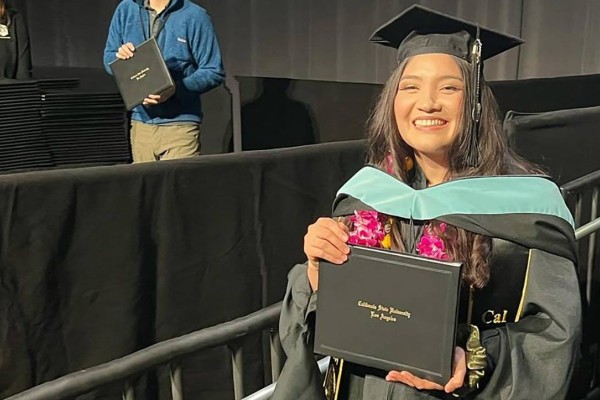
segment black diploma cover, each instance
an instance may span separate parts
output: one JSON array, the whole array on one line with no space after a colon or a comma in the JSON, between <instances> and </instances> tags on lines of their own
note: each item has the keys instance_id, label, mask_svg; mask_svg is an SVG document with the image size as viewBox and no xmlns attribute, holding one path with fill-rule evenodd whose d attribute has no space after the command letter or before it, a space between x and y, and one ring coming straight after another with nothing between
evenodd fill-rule
<instances>
[{"instance_id":1,"label":"black diploma cover","mask_svg":"<svg viewBox=\"0 0 600 400\"><path fill-rule=\"evenodd\" d=\"M133 57L125 60L117 59L109 64L124 102L127 109L130 110L142 103L145 98L152 94L160 95L164 97L170 97L174 92L175 85L163 58L156 40L152 37L141 44L135 49Z\"/></svg>"},{"instance_id":2,"label":"black diploma cover","mask_svg":"<svg viewBox=\"0 0 600 400\"><path fill-rule=\"evenodd\" d=\"M461 272L462 264L443 261L381 249L351 246L351 253L347 262L342 265L335 265L322 260L320 264L316 319L315 343L314 348L316 353L341 358L354 363L387 371L394 370L406 370L421 378L445 385L451 377L458 312Z\"/></svg>"}]
</instances>

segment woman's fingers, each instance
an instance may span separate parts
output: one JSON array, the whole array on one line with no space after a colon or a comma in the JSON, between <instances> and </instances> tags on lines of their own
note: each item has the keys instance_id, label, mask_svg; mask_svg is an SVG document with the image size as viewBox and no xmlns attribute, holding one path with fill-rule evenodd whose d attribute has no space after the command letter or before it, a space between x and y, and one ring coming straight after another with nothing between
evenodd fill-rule
<instances>
[{"instance_id":1,"label":"woman's fingers","mask_svg":"<svg viewBox=\"0 0 600 400\"><path fill-rule=\"evenodd\" d=\"M305 247L305 251L310 261L314 261L320 259L336 264L342 264L347 260L347 256L329 244L324 244L321 246L309 246Z\"/></svg>"},{"instance_id":2,"label":"woman's fingers","mask_svg":"<svg viewBox=\"0 0 600 400\"><path fill-rule=\"evenodd\" d=\"M402 383L420 390L443 390L448 393L451 393L463 386L466 373L466 358L464 350L456 346L454 356L454 361L453 376L444 387L436 383L416 376L407 371L390 371L386 377L387 381L401 382Z\"/></svg>"},{"instance_id":3,"label":"woman's fingers","mask_svg":"<svg viewBox=\"0 0 600 400\"><path fill-rule=\"evenodd\" d=\"M318 227L313 230L310 240L319 241L326 241L332 245L341 252L345 254L349 253L349 248L346 242L348 240L348 236L342 231L338 228L330 229L330 227Z\"/></svg>"},{"instance_id":4,"label":"woman's fingers","mask_svg":"<svg viewBox=\"0 0 600 400\"><path fill-rule=\"evenodd\" d=\"M409 386L414 387L414 386L407 378L403 376L401 372L397 371L390 371L386 377L386 381L391 382L397 382L402 383Z\"/></svg>"},{"instance_id":5,"label":"woman's fingers","mask_svg":"<svg viewBox=\"0 0 600 400\"><path fill-rule=\"evenodd\" d=\"M340 264L346 261L349 249L343 242L339 242L335 239L328 235L325 237L319 237L317 236L306 238L304 248L305 252L310 260L314 260L323 259L330 262ZM347 249L343 249L344 245ZM335 244L331 242L336 242Z\"/></svg>"},{"instance_id":6,"label":"woman's fingers","mask_svg":"<svg viewBox=\"0 0 600 400\"><path fill-rule=\"evenodd\" d=\"M337 222L338 225L347 236L350 232L350 230L349 228L344 222L338 221Z\"/></svg>"},{"instance_id":7,"label":"woman's fingers","mask_svg":"<svg viewBox=\"0 0 600 400\"><path fill-rule=\"evenodd\" d=\"M451 393L463 386L467 370L466 365L466 357L465 352L461 347L456 347L454 355L454 364L453 375L444 388L445 392Z\"/></svg>"},{"instance_id":8,"label":"woman's fingers","mask_svg":"<svg viewBox=\"0 0 600 400\"><path fill-rule=\"evenodd\" d=\"M347 255L350 249L346 243L348 239L348 234L339 223L330 218L321 218L311 225L310 225L304 239L304 250L309 260L314 261L318 259L323 259L335 263L340 264L347 260Z\"/></svg>"},{"instance_id":9,"label":"woman's fingers","mask_svg":"<svg viewBox=\"0 0 600 400\"><path fill-rule=\"evenodd\" d=\"M386 377L386 381L391 381L400 382L407 385L415 388L419 390L443 390L444 387L434 382L424 379L419 378L407 371L390 371Z\"/></svg>"},{"instance_id":10,"label":"woman's fingers","mask_svg":"<svg viewBox=\"0 0 600 400\"><path fill-rule=\"evenodd\" d=\"M401 374L409 380L414 386L416 388L420 390L443 390L444 388L443 386L434 382L414 376L414 375L407 371L402 371Z\"/></svg>"},{"instance_id":11,"label":"woman's fingers","mask_svg":"<svg viewBox=\"0 0 600 400\"><path fill-rule=\"evenodd\" d=\"M321 217L313 224L309 226L309 230L312 228L318 230L324 230L329 231L334 234L342 241L345 243L348 239L348 228L343 222L339 222L334 220L330 218Z\"/></svg>"}]
</instances>

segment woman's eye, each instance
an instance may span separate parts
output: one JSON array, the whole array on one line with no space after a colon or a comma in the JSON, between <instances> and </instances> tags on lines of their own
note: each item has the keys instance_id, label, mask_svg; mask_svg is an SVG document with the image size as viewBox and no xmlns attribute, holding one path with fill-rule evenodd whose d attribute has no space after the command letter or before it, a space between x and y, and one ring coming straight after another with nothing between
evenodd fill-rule
<instances>
[{"instance_id":1,"label":"woman's eye","mask_svg":"<svg viewBox=\"0 0 600 400\"><path fill-rule=\"evenodd\" d=\"M458 87L449 85L450 86L444 86L442 89L446 91L458 91L461 89L459 88Z\"/></svg>"},{"instance_id":2,"label":"woman's eye","mask_svg":"<svg viewBox=\"0 0 600 400\"><path fill-rule=\"evenodd\" d=\"M404 86L402 86L401 85L400 90L416 90L417 88L417 86L413 85L408 85Z\"/></svg>"}]
</instances>

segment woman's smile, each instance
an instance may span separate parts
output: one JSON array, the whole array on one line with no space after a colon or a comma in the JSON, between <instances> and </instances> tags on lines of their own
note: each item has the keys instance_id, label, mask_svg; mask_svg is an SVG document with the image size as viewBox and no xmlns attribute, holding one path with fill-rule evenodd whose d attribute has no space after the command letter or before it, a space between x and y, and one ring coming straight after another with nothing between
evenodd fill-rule
<instances>
[{"instance_id":1,"label":"woman's smile","mask_svg":"<svg viewBox=\"0 0 600 400\"><path fill-rule=\"evenodd\" d=\"M446 127L448 121L440 118L424 117L426 118L420 117L413 121L413 125L418 129L429 130L437 130Z\"/></svg>"}]
</instances>

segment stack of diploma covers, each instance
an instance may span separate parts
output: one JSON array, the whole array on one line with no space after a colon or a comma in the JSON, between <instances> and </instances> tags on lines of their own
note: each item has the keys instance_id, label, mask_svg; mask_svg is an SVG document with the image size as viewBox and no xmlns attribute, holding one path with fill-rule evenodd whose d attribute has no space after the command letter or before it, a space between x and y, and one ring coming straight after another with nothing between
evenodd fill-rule
<instances>
[{"instance_id":1,"label":"stack of diploma covers","mask_svg":"<svg viewBox=\"0 0 600 400\"><path fill-rule=\"evenodd\" d=\"M22 169L33 169L50 167L53 165L50 153L42 132L42 122L40 116L40 90L37 82L32 80L6 80L0 79L0 172L12 171Z\"/></svg>"},{"instance_id":2,"label":"stack of diploma covers","mask_svg":"<svg viewBox=\"0 0 600 400\"><path fill-rule=\"evenodd\" d=\"M445 385L451 377L458 313L461 272L461 264L375 248L351 246L351 253L347 262L342 265L336 265L321 261L316 315L315 352L343 359L349 362L388 371L408 371L419 377Z\"/></svg>"},{"instance_id":3,"label":"stack of diploma covers","mask_svg":"<svg viewBox=\"0 0 600 400\"><path fill-rule=\"evenodd\" d=\"M87 89L70 88L66 87L62 89L58 88L59 81L54 81L41 94L41 111L42 131L51 153L54 164L58 166L81 165L88 164L123 163L128 161L130 157L129 143L123 129L127 121L120 94L113 90L109 92L92 92ZM47 81L40 81L41 85Z\"/></svg>"},{"instance_id":4,"label":"stack of diploma covers","mask_svg":"<svg viewBox=\"0 0 600 400\"><path fill-rule=\"evenodd\" d=\"M134 56L126 60L120 59L113 61L110 65L118 87L126 107L128 111L141 104L150 94L157 95L167 98L174 93L175 85L163 58L159 48L155 39L153 37L138 46L135 50Z\"/></svg>"}]
</instances>

